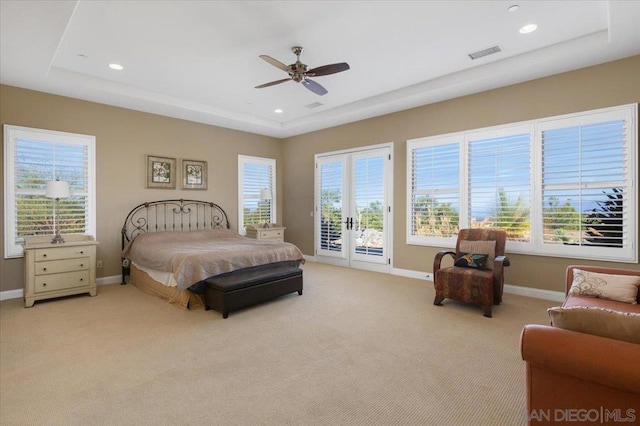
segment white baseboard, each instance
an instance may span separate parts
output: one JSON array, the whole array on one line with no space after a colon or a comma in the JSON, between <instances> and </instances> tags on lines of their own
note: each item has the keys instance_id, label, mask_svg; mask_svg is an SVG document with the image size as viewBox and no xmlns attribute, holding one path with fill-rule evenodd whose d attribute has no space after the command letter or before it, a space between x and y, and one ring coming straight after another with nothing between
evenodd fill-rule
<instances>
[{"instance_id":1,"label":"white baseboard","mask_svg":"<svg viewBox=\"0 0 640 426\"><path fill-rule=\"evenodd\" d=\"M0 301L12 299L18 299L24 297L24 289L14 289L0 292ZM101 277L96 279L96 283L98 286L114 284L121 283L121 278L120 274L115 276Z\"/></svg>"},{"instance_id":2,"label":"white baseboard","mask_svg":"<svg viewBox=\"0 0 640 426\"><path fill-rule=\"evenodd\" d=\"M560 302L564 301L565 295L563 292L539 289L505 284L504 291L507 293L542 299ZM432 273L395 268L391 268L391 274L411 278L429 281L433 281ZM14 289L0 292L0 301L21 298L23 297L23 289ZM96 284L100 286L103 285L117 284L121 283L121 275L102 277L96 279ZM309 256L305 255L306 260L312 262L316 261L315 256Z\"/></svg>"},{"instance_id":3,"label":"white baseboard","mask_svg":"<svg viewBox=\"0 0 640 426\"><path fill-rule=\"evenodd\" d=\"M122 281L122 276L120 275L114 275L116 276L101 277L96 279L96 283L98 286L102 285L117 284L115 283L120 284Z\"/></svg>"},{"instance_id":4,"label":"white baseboard","mask_svg":"<svg viewBox=\"0 0 640 426\"><path fill-rule=\"evenodd\" d=\"M14 290L9 290L0 292L0 301L12 299L16 299L24 297L23 296L23 289L16 289Z\"/></svg>"},{"instance_id":5,"label":"white baseboard","mask_svg":"<svg viewBox=\"0 0 640 426\"><path fill-rule=\"evenodd\" d=\"M547 300L562 302L565 300L565 294L562 292L527 287L505 284L504 287L504 292L506 293ZM412 278L425 280L433 282L433 274L431 273L403 269L393 268L390 274Z\"/></svg>"},{"instance_id":6,"label":"white baseboard","mask_svg":"<svg viewBox=\"0 0 640 426\"><path fill-rule=\"evenodd\" d=\"M429 281L433 281L433 274L425 272L409 270L396 268L392 268L390 272L392 275L396 275L410 278L426 280Z\"/></svg>"},{"instance_id":7,"label":"white baseboard","mask_svg":"<svg viewBox=\"0 0 640 426\"><path fill-rule=\"evenodd\" d=\"M506 284L504 286L504 292L506 293L525 296L535 298L549 300L559 302L563 302L566 297L564 292L555 291L532 288Z\"/></svg>"},{"instance_id":8,"label":"white baseboard","mask_svg":"<svg viewBox=\"0 0 640 426\"><path fill-rule=\"evenodd\" d=\"M312 255L307 255L303 254L304 257L306 261L312 262L316 262L316 256Z\"/></svg>"}]
</instances>

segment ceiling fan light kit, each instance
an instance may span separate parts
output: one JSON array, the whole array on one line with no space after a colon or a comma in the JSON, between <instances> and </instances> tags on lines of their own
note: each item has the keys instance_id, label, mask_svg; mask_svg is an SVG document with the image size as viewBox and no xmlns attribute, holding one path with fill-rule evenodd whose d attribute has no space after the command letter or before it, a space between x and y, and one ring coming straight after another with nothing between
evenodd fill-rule
<instances>
[{"instance_id":1,"label":"ceiling fan light kit","mask_svg":"<svg viewBox=\"0 0 640 426\"><path fill-rule=\"evenodd\" d=\"M308 70L308 66L300 61L300 56L304 50L301 46L294 46L291 51L296 55L297 59L295 63L287 65L267 55L260 55L260 58L277 68L288 73L289 78L274 81L257 86L255 88L264 88L286 82L291 80L300 83L309 90L320 96L324 95L329 92L323 86L308 77L318 77L342 72L350 69L349 65L345 62L321 66Z\"/></svg>"}]
</instances>

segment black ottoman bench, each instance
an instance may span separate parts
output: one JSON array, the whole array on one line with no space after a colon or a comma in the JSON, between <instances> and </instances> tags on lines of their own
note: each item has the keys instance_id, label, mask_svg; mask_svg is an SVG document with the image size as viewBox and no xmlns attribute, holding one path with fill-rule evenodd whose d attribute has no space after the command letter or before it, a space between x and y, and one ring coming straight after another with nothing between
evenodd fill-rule
<instances>
[{"instance_id":1,"label":"black ottoman bench","mask_svg":"<svg viewBox=\"0 0 640 426\"><path fill-rule=\"evenodd\" d=\"M298 267L279 264L273 264L249 268L218 275L205 280L205 287L204 302L206 310L213 309L222 313L223 317L227 319L229 312L253 305L296 291L302 296L303 286L302 270Z\"/></svg>"}]
</instances>

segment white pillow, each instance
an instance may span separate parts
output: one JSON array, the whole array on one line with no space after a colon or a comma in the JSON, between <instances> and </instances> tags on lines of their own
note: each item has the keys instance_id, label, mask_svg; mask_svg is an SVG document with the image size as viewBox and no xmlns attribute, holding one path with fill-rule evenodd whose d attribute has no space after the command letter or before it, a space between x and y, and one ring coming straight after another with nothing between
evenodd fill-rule
<instances>
[{"instance_id":1,"label":"white pillow","mask_svg":"<svg viewBox=\"0 0 640 426\"><path fill-rule=\"evenodd\" d=\"M638 287L640 286L640 276L626 275L617 275L607 274L585 271L578 269L573 269L573 282L568 294L575 296L586 296L595 297L623 302L633 304L637 304Z\"/></svg>"}]
</instances>

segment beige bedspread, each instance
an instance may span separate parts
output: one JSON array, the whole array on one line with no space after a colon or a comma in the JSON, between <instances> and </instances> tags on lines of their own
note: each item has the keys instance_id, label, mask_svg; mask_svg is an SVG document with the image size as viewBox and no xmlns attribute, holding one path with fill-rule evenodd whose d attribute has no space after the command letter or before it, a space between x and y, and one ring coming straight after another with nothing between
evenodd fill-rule
<instances>
[{"instance_id":1,"label":"beige bedspread","mask_svg":"<svg viewBox=\"0 0 640 426\"><path fill-rule=\"evenodd\" d=\"M146 267L172 273L177 283L179 289L183 290L202 280L215 275L248 267L284 261L305 261L302 253L294 244L263 240L256 240L241 236L231 230L207 230L191 232L161 232L138 235L123 251L122 256Z\"/></svg>"}]
</instances>

